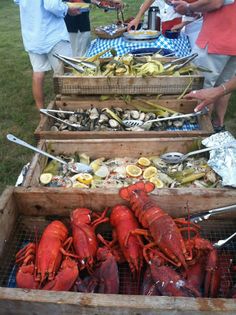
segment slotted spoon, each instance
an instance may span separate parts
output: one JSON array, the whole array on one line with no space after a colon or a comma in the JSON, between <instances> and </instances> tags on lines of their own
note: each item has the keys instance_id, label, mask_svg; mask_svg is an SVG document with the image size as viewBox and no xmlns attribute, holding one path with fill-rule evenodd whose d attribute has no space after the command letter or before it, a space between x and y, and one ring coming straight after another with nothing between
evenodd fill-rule
<instances>
[{"instance_id":1,"label":"slotted spoon","mask_svg":"<svg viewBox=\"0 0 236 315\"><path fill-rule=\"evenodd\" d=\"M76 173L92 173L93 171L93 169L88 165L81 163L77 162L73 163L69 163L60 158L54 156L48 153L29 144L11 134L8 134L7 137L8 140L17 144L23 146L32 150L38 153L48 157L59 162L64 165L66 165L71 172Z\"/></svg>"},{"instance_id":2,"label":"slotted spoon","mask_svg":"<svg viewBox=\"0 0 236 315\"><path fill-rule=\"evenodd\" d=\"M225 145L222 145L211 147L206 148L190 152L186 154L185 154L178 152L171 152L161 155L161 159L165 162L171 164L177 164L182 162L192 155L195 155L200 153L207 152L213 150L219 149L232 147L236 147L236 140Z\"/></svg>"},{"instance_id":3,"label":"slotted spoon","mask_svg":"<svg viewBox=\"0 0 236 315\"><path fill-rule=\"evenodd\" d=\"M206 107L201 111L195 112L193 113L180 115L162 118L159 118L146 121L145 122L140 120L123 120L123 124L127 127L140 127L147 130L150 129L151 126L153 122L160 122L165 121L174 120L182 118L196 117L202 115L204 115L209 111L207 107Z\"/></svg>"}]
</instances>

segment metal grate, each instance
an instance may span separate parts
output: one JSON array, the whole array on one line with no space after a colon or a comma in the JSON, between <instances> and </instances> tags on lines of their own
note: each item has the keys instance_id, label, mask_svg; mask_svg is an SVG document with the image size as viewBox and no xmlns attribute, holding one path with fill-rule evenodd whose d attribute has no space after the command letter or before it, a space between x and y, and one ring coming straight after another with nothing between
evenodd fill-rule
<instances>
[{"instance_id":1,"label":"metal grate","mask_svg":"<svg viewBox=\"0 0 236 315\"><path fill-rule=\"evenodd\" d=\"M0 262L0 287L15 287L15 275L16 271L14 265L15 253L26 244L31 241L35 241L35 230L39 238L40 238L45 227L54 219L59 219L69 227L69 218L61 218L52 217L48 218L42 217L34 217L20 216L15 225L10 237L6 242L2 258ZM235 232L236 228L236 222L232 221L209 220L201 223L202 230L201 235L205 238L213 242L226 238ZM127 264L123 264L119 266L120 278L120 294L138 294L138 283L133 278ZM221 261L223 265L230 256L233 260L234 265L235 264L236 258L236 237L223 247L225 248L218 250L222 259ZM105 239L111 239L111 232L104 227L99 233L102 233ZM226 274L223 281L232 281ZM233 282L236 283L236 275L234 275Z\"/></svg>"}]
</instances>

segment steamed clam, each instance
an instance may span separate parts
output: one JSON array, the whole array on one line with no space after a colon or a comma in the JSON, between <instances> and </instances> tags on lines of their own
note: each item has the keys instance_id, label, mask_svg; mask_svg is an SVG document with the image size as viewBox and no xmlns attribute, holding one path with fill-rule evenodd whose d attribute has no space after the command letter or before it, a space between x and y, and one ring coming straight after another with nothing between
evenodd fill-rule
<instances>
[{"instance_id":1,"label":"steamed clam","mask_svg":"<svg viewBox=\"0 0 236 315\"><path fill-rule=\"evenodd\" d=\"M160 114L158 115L152 112L145 112L141 110L128 108L123 108L116 106L109 108L97 108L91 104L90 108L80 108L72 114L61 112L60 111L54 114L56 118L57 117L65 121L63 123L52 119L53 123L50 130L53 131L94 131L92 130L101 131L117 130L138 131L144 131L143 128L137 127L126 127L122 124L122 120L139 120L145 122L154 119L164 117ZM155 122L150 125L146 130L153 130L158 131L171 129L173 127L182 130L185 123L197 124L197 119L194 117L187 119L178 119L171 121L167 121ZM74 124L78 125L76 127L67 125L67 123ZM176 114L171 114L171 116L179 116Z\"/></svg>"}]
</instances>

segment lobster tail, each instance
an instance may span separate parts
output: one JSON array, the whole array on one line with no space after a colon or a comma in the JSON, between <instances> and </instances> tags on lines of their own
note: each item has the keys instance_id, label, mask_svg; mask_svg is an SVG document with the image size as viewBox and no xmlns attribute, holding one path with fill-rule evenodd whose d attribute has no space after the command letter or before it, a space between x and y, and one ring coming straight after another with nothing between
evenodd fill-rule
<instances>
[{"instance_id":1,"label":"lobster tail","mask_svg":"<svg viewBox=\"0 0 236 315\"><path fill-rule=\"evenodd\" d=\"M130 199L130 197L133 192L133 191L138 190L144 191L147 193L151 192L155 189L155 185L154 184L150 182L145 182L141 181L127 187L121 188L119 191L119 196L123 199L127 201L131 200Z\"/></svg>"}]
</instances>

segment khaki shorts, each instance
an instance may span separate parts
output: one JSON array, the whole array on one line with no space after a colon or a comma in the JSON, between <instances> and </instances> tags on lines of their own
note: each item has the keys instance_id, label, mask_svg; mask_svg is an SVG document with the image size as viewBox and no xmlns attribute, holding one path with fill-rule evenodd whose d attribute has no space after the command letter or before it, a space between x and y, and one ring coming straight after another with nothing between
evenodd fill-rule
<instances>
[{"instance_id":1,"label":"khaki shorts","mask_svg":"<svg viewBox=\"0 0 236 315\"><path fill-rule=\"evenodd\" d=\"M56 44L50 52L45 54L28 53L29 55L30 61L34 72L44 72L53 69L55 75L56 74L63 74L63 63L55 57L54 58L53 54L56 53L66 56L72 56L71 44L67 41L60 41L60 42Z\"/></svg>"},{"instance_id":2,"label":"khaki shorts","mask_svg":"<svg viewBox=\"0 0 236 315\"><path fill-rule=\"evenodd\" d=\"M205 78L204 83L204 88L207 88L217 86L229 80L235 75L236 69L236 56L222 55L218 54L214 54L208 53L207 48L201 49L196 44L191 53L198 53L198 56L193 62L197 65L205 67L212 71L211 73L206 72L202 72L202 74Z\"/></svg>"}]
</instances>

